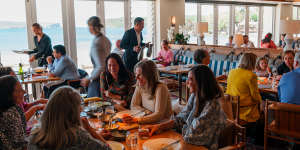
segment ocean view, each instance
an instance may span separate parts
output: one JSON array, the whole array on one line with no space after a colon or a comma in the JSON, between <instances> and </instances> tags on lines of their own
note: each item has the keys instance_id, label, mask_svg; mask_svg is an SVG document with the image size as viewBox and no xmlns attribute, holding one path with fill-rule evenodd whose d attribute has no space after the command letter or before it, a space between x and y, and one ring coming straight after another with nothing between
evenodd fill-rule
<instances>
[{"instance_id":1,"label":"ocean view","mask_svg":"<svg viewBox=\"0 0 300 150\"><path fill-rule=\"evenodd\" d=\"M25 27L3 28L0 27L0 60L3 65L8 66L17 67L19 63L29 66L29 59L28 55L22 54L17 54L11 51L16 50L28 49L27 30ZM89 32L87 27L77 27L76 30L77 52L77 56L79 67L92 66L89 58L90 44L92 42L93 36ZM61 26L57 24L54 24L42 29L51 39L52 41L52 46L59 44L63 44L63 30ZM124 33L124 28L106 28L106 35L110 40L112 44L112 49L114 49L116 40L121 39ZM144 29L143 33L144 35L148 32Z\"/></svg>"}]
</instances>

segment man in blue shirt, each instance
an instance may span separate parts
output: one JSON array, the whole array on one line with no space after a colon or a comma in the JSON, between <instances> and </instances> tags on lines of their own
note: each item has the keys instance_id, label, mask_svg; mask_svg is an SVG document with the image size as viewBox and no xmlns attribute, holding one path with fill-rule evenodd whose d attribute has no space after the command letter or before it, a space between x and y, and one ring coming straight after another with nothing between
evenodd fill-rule
<instances>
[{"instance_id":1,"label":"man in blue shirt","mask_svg":"<svg viewBox=\"0 0 300 150\"><path fill-rule=\"evenodd\" d=\"M294 58L294 70L283 75L279 83L278 90L278 95L280 99L280 101L284 103L295 104L300 104L300 87L299 89L300 81L300 52L297 52Z\"/></svg>"},{"instance_id":2,"label":"man in blue shirt","mask_svg":"<svg viewBox=\"0 0 300 150\"><path fill-rule=\"evenodd\" d=\"M67 81L69 80L73 80L80 79L80 74L79 76L78 70L75 64L69 56L66 56L66 51L64 46L62 45L57 45L53 47L53 55L55 58L54 62L52 64L52 57L50 56L47 58L48 66L49 71L48 76L53 77L57 77L61 78L61 80L52 82L49 83L44 86L44 94L47 99L53 91L57 88L64 85L67 85Z\"/></svg>"}]
</instances>

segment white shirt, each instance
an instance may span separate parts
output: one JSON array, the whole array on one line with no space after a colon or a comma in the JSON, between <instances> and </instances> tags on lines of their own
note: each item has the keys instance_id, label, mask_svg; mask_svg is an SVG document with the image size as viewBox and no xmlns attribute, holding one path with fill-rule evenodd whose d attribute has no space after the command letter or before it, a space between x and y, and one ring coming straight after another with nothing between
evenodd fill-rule
<instances>
[{"instance_id":1,"label":"white shirt","mask_svg":"<svg viewBox=\"0 0 300 150\"><path fill-rule=\"evenodd\" d=\"M139 45L140 47L141 39L140 33L136 32L137 39L138 43L138 47Z\"/></svg>"},{"instance_id":2,"label":"white shirt","mask_svg":"<svg viewBox=\"0 0 300 150\"><path fill-rule=\"evenodd\" d=\"M249 40L247 44L242 44L241 47L246 48L255 48L254 44L252 44L254 43L250 41Z\"/></svg>"},{"instance_id":3,"label":"white shirt","mask_svg":"<svg viewBox=\"0 0 300 150\"><path fill-rule=\"evenodd\" d=\"M116 47L111 53L115 53L118 54L122 59L123 53L124 55L124 50L120 49Z\"/></svg>"}]
</instances>

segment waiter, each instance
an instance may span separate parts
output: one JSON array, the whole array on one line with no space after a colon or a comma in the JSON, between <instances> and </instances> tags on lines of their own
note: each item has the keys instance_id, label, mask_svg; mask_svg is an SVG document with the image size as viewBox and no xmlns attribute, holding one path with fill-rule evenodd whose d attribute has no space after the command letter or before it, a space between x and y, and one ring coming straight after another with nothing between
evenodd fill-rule
<instances>
[{"instance_id":1,"label":"waiter","mask_svg":"<svg viewBox=\"0 0 300 150\"><path fill-rule=\"evenodd\" d=\"M29 61L32 62L36 60L38 60L38 66L43 67L41 66L47 65L47 63L46 59L48 56L52 56L52 49L51 40L47 34L43 33L42 28L39 23L34 23L32 26L32 30L35 36L34 37L35 48L34 51L28 53L31 54L35 54L30 57Z\"/></svg>"},{"instance_id":2,"label":"waiter","mask_svg":"<svg viewBox=\"0 0 300 150\"><path fill-rule=\"evenodd\" d=\"M133 72L133 70L136 63L137 65L138 59L138 54L141 50L142 47L145 46L145 42L144 44L143 41L142 31L144 27L144 19L140 17L136 17L134 21L134 27L126 31L123 37L120 45L122 49L125 49L125 52L123 56L123 60L127 69L132 72Z\"/></svg>"},{"instance_id":3,"label":"waiter","mask_svg":"<svg viewBox=\"0 0 300 150\"><path fill-rule=\"evenodd\" d=\"M88 97L100 97L100 76L101 72L105 71L105 61L111 50L111 43L110 41L101 31L104 26L101 23L101 22L100 18L96 16L91 16L93 17L90 17L87 23L89 28L90 33L94 36L94 38L91 45L90 55L91 61L93 65L93 70L90 77L85 78L81 80L81 85L85 87L88 86Z\"/></svg>"}]
</instances>

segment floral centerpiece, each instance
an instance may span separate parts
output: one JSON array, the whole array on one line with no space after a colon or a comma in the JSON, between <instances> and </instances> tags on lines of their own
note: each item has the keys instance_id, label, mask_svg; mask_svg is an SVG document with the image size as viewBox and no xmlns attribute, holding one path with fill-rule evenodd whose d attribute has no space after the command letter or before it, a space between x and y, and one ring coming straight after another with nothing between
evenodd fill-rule
<instances>
[{"instance_id":1,"label":"floral centerpiece","mask_svg":"<svg viewBox=\"0 0 300 150\"><path fill-rule=\"evenodd\" d=\"M175 28L176 27L172 26L169 28L167 30L168 41L170 41L170 43L181 44L187 44L188 40L189 40L190 36L195 34L195 27L193 23L189 22L188 23L184 25L180 25L179 28L179 32L175 34Z\"/></svg>"}]
</instances>

